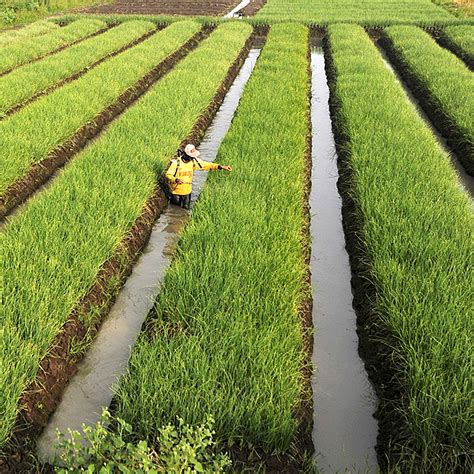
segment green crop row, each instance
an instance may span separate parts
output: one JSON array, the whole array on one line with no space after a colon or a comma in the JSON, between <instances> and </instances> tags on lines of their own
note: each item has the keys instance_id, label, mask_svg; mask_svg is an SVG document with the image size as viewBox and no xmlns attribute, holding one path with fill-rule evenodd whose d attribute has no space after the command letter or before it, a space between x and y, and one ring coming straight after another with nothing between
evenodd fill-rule
<instances>
[{"instance_id":1,"label":"green crop row","mask_svg":"<svg viewBox=\"0 0 474 474\"><path fill-rule=\"evenodd\" d=\"M442 36L440 39L443 45L444 45L464 60L471 70L474 70L474 26L470 25L464 25L460 26L453 26L445 28Z\"/></svg>"},{"instance_id":2,"label":"green crop row","mask_svg":"<svg viewBox=\"0 0 474 474\"><path fill-rule=\"evenodd\" d=\"M95 62L130 43L154 29L154 25L149 22L132 21L123 23L98 36L88 39L68 48L61 52L50 56L41 61L25 65L0 78L0 115L16 105L20 104L40 92L69 77L73 74L88 68Z\"/></svg>"},{"instance_id":3,"label":"green crop row","mask_svg":"<svg viewBox=\"0 0 474 474\"><path fill-rule=\"evenodd\" d=\"M472 308L473 284L472 277L474 223L470 196L459 187L458 177L447 154L443 152L430 130L410 104L395 77L386 67L376 47L360 26L334 25L329 28L330 56L336 81L331 83L333 103L337 105L334 119L340 134L338 138L341 163L348 174L345 179L346 194L355 202L355 217L359 223L354 241L360 253L358 261L366 266L360 277L371 282L376 295L365 306L368 312L364 326L376 348L376 356L389 353L380 363L383 374L395 373L392 379L382 381L388 389L383 395L382 417L389 417L393 432L383 433L392 461L400 455L402 472L414 472L402 462L409 462L416 456L416 472L452 472L468 468L472 425L472 362L474 357Z\"/></svg>"},{"instance_id":4,"label":"green crop row","mask_svg":"<svg viewBox=\"0 0 474 474\"><path fill-rule=\"evenodd\" d=\"M98 20L88 19L76 21L65 27L54 30L50 33L40 37L26 38L13 44L0 48L0 73L4 72L47 54L99 31L106 26L104 22Z\"/></svg>"},{"instance_id":5,"label":"green crop row","mask_svg":"<svg viewBox=\"0 0 474 474\"><path fill-rule=\"evenodd\" d=\"M23 176L33 164L42 160L54 149L70 138L83 125L92 120L105 108L116 100L124 91L133 86L148 72L199 31L200 25L194 22L178 22L157 33L138 45L104 62L79 79L68 84L34 103L0 123L0 166L3 172L0 178L0 194L4 193L7 188ZM35 134L31 135L31 130L35 130Z\"/></svg>"},{"instance_id":6,"label":"green crop row","mask_svg":"<svg viewBox=\"0 0 474 474\"><path fill-rule=\"evenodd\" d=\"M308 30L301 25L275 25L271 30L268 39L246 88L230 130L224 140L217 159L235 166L232 175L211 175L187 226L148 325L151 330L140 338L133 351L128 374L121 383L116 397L118 414L128 420L140 434L155 438L159 427L180 417L192 424L201 422L209 412L215 417L218 439L263 448L270 452L288 450L294 439L299 420L295 414L304 396L301 369L306 362L303 344L303 327L299 320L299 310L307 292L305 256L306 238L303 234L305 193L305 158L309 125Z\"/></svg>"},{"instance_id":7,"label":"green crop row","mask_svg":"<svg viewBox=\"0 0 474 474\"><path fill-rule=\"evenodd\" d=\"M418 28L411 26L395 26L385 29L386 42L388 49L396 63L440 131L448 138L448 142L454 150L470 175L474 175L474 75L462 60L437 44L429 34Z\"/></svg>"},{"instance_id":8,"label":"green crop row","mask_svg":"<svg viewBox=\"0 0 474 474\"><path fill-rule=\"evenodd\" d=\"M50 32L56 29L60 28L58 24L50 21L39 21L21 28L8 30L0 33L0 46L5 46L26 38L30 38L39 36Z\"/></svg>"},{"instance_id":9,"label":"green crop row","mask_svg":"<svg viewBox=\"0 0 474 474\"><path fill-rule=\"evenodd\" d=\"M429 0L302 0L295 0L291 2L283 0L268 0L261 10L256 15L257 19L263 19L268 21L289 19L321 25L330 24L336 22L355 22L370 25L386 25L394 22L421 23L431 24L455 18L442 8L435 5Z\"/></svg>"},{"instance_id":10,"label":"green crop row","mask_svg":"<svg viewBox=\"0 0 474 474\"><path fill-rule=\"evenodd\" d=\"M76 157L45 190L30 201L28 206L5 226L1 235L1 259L3 263L4 288L3 315L0 337L0 410L3 418L0 427L0 446L5 443L18 412L18 400L26 385L35 378L39 362L47 353L51 344L77 303L90 289L102 264L114 254L119 244L129 231L155 189L158 175L209 104L250 34L251 26L244 24L234 23L220 26L198 49L191 53L134 105L113 122L104 134ZM189 36L199 27L189 20L182 25L176 24L174 33L181 39L184 32ZM163 49L166 37L162 35Z\"/></svg>"}]
</instances>

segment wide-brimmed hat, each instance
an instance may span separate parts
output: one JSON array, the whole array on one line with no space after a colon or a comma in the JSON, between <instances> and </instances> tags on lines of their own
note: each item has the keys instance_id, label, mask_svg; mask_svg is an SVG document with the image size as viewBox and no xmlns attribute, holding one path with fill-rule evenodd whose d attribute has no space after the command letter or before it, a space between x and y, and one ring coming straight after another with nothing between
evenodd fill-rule
<instances>
[{"instance_id":1,"label":"wide-brimmed hat","mask_svg":"<svg viewBox=\"0 0 474 474\"><path fill-rule=\"evenodd\" d=\"M184 150L187 155L193 158L196 158L200 156L200 152L197 150L193 144L188 144L187 146L186 144L185 150Z\"/></svg>"}]
</instances>

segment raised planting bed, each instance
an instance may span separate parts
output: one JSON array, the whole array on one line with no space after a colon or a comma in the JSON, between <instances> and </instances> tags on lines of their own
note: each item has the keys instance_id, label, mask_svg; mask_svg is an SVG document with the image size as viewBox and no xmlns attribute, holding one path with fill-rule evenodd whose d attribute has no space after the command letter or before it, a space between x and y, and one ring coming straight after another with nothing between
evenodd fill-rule
<instances>
[{"instance_id":1,"label":"raised planting bed","mask_svg":"<svg viewBox=\"0 0 474 474\"><path fill-rule=\"evenodd\" d=\"M142 246L146 243L154 220L167 203L157 185L157 180L167 163L185 137L198 138L218 107L226 89L232 82L248 49L248 40L252 30L249 25L234 23L220 26L197 50L192 52L132 107L122 114L103 135L69 164L48 189L41 193L3 229L1 245L5 279L4 319L2 329L0 364L5 369L0 372L0 411L5 414L0 432L0 445L5 446L16 420L18 428L24 425L38 429L45 424L55 406L63 388L74 371L74 364L84 350ZM186 30L192 29L192 23L186 23Z\"/></svg>"},{"instance_id":2,"label":"raised planting bed","mask_svg":"<svg viewBox=\"0 0 474 474\"><path fill-rule=\"evenodd\" d=\"M472 362L474 354L472 342L472 280L469 276L474 262L472 248L474 222L470 197L460 186L448 155L442 151L436 139L406 97L396 78L386 67L379 51L360 26L332 25L329 29L329 44L326 51L331 90L331 105L341 173L340 188L343 195L346 238L350 248L354 288L362 341L361 349L379 392L379 462L383 472L398 469L402 472L468 472L472 459L470 411L472 407Z\"/></svg>"},{"instance_id":3,"label":"raised planting bed","mask_svg":"<svg viewBox=\"0 0 474 474\"><path fill-rule=\"evenodd\" d=\"M311 436L312 415L310 378L311 328L311 310L307 260L309 255L307 200L307 178L310 150L309 94L310 90L308 30L301 25L274 25L245 90L230 129L216 159L234 166L234 173L211 175L187 225L155 306L132 353L128 374L119 386L116 401L117 414L130 422L139 435L155 441L160 427L181 417L187 423L198 424L210 413L214 418L217 437L231 452L238 467L242 461L247 468L263 462L269 469L297 471L304 468L312 449Z\"/></svg>"},{"instance_id":4,"label":"raised planting bed","mask_svg":"<svg viewBox=\"0 0 474 474\"><path fill-rule=\"evenodd\" d=\"M37 101L0 123L0 164L4 171L0 179L0 213L5 216L17 205L22 202L60 166L66 162L106 125L145 92L152 84L158 80L181 58L203 38L200 25L191 21L176 23L153 35L149 39L101 64L77 80L64 86L53 93ZM37 132L33 135L29 134L32 129Z\"/></svg>"},{"instance_id":5,"label":"raised planting bed","mask_svg":"<svg viewBox=\"0 0 474 474\"><path fill-rule=\"evenodd\" d=\"M28 38L40 36L50 32L56 29L60 28L59 24L50 21L46 21L42 20L25 26L25 27L16 29L12 29L0 32L0 46L5 46L28 37Z\"/></svg>"},{"instance_id":6,"label":"raised planting bed","mask_svg":"<svg viewBox=\"0 0 474 474\"><path fill-rule=\"evenodd\" d=\"M49 56L43 60L23 66L0 78L0 116L13 113L34 99L51 91L65 83L76 79L106 59L128 48L141 39L155 31L155 27L153 23L142 21L130 21L113 28L102 34L83 41L57 54Z\"/></svg>"},{"instance_id":7,"label":"raised planting bed","mask_svg":"<svg viewBox=\"0 0 474 474\"><path fill-rule=\"evenodd\" d=\"M459 26L454 26L446 27L443 31L443 33L438 40L440 44L450 50L464 61L472 71L474 68L474 25L461 25Z\"/></svg>"},{"instance_id":8,"label":"raised planting bed","mask_svg":"<svg viewBox=\"0 0 474 474\"><path fill-rule=\"evenodd\" d=\"M429 34L418 28L410 26L394 26L386 29L382 44L388 52L390 57L415 94L426 112L438 129L446 138L449 146L453 149L469 175L474 176L474 93L474 76L462 60L437 44Z\"/></svg>"},{"instance_id":9,"label":"raised planting bed","mask_svg":"<svg viewBox=\"0 0 474 474\"><path fill-rule=\"evenodd\" d=\"M115 0L114 3L89 8L85 11L89 13L114 14L132 14L130 13L143 14L201 16L221 16L230 11L240 2L236 0L199 0L195 1L183 0L167 0L163 1L155 0Z\"/></svg>"},{"instance_id":10,"label":"raised planting bed","mask_svg":"<svg viewBox=\"0 0 474 474\"><path fill-rule=\"evenodd\" d=\"M441 7L435 5L429 0L296 0L289 2L285 0L268 0L258 12L255 18L267 21L275 21L289 20L321 25L325 25L333 23L349 22L358 23L368 26L381 26L394 23L411 23L431 25L440 22L457 22L458 20Z\"/></svg>"},{"instance_id":11,"label":"raised planting bed","mask_svg":"<svg viewBox=\"0 0 474 474\"><path fill-rule=\"evenodd\" d=\"M25 38L12 44L5 46L0 49L0 76L6 73L14 68L52 53L56 52L89 36L104 31L107 25L103 22L95 19L85 19L76 21L63 28L56 29L51 32L40 37Z\"/></svg>"}]
</instances>

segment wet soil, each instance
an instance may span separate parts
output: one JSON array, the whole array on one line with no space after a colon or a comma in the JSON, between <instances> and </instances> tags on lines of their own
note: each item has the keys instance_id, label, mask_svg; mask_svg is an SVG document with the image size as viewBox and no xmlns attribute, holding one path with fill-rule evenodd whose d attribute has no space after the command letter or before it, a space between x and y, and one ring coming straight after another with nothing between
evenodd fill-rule
<instances>
[{"instance_id":1,"label":"wet soil","mask_svg":"<svg viewBox=\"0 0 474 474\"><path fill-rule=\"evenodd\" d=\"M167 198L158 186L154 195L150 197L141 214L128 234L119 244L115 255L103 265L92 288L77 306L52 345L51 351L41 362L36 379L24 392L20 401L21 410L17 420L8 452L2 453L0 472L38 472L39 468L30 450L60 401L63 391L77 370L78 364L95 335L104 317L109 311L118 291L131 271L134 263L149 239L154 222L167 205ZM253 40L251 36L230 68L223 82L214 96L211 102L186 138L182 143L192 142L198 144L219 108L250 50ZM71 355L71 345L76 347L82 343L82 351Z\"/></svg>"},{"instance_id":2,"label":"wet soil","mask_svg":"<svg viewBox=\"0 0 474 474\"><path fill-rule=\"evenodd\" d=\"M312 120L313 128L313 153L312 190L310 199L312 216L311 233L313 244L311 263L313 294L313 321L315 328L315 347L313 357L315 372L313 380L314 414L313 442L315 446L317 466L324 472L377 472L378 468L375 450L377 434L377 423L373 416L377 408L378 401L358 352L359 343L356 314L352 306L351 273L342 224L342 205L337 186L338 174L336 148L332 131L329 109L329 90L326 80L324 56L321 47L315 46L312 53L313 83Z\"/></svg>"},{"instance_id":3,"label":"wet soil","mask_svg":"<svg viewBox=\"0 0 474 474\"><path fill-rule=\"evenodd\" d=\"M104 14L144 14L167 15L200 16L222 16L234 8L239 2L235 0L199 0L195 1L183 0L167 0L163 1L155 0L116 0L113 4L101 5L84 10L85 13Z\"/></svg>"},{"instance_id":4,"label":"wet soil","mask_svg":"<svg viewBox=\"0 0 474 474\"><path fill-rule=\"evenodd\" d=\"M384 34L378 42L386 53L391 63L393 64L403 80L407 84L423 110L439 132L445 139L447 144L464 167L469 176L474 176L474 146L473 139L467 131L463 130L454 122L450 118L448 113L444 111L444 106L437 99L433 97L427 85L417 77L408 65L397 52L391 40Z\"/></svg>"},{"instance_id":5,"label":"wet soil","mask_svg":"<svg viewBox=\"0 0 474 474\"><path fill-rule=\"evenodd\" d=\"M58 169L63 166L79 152L88 145L90 141L98 136L104 128L131 106L154 84L170 71L173 67L191 51L197 47L202 40L208 36L214 27L205 27L173 53L155 67L134 85L121 94L115 101L92 120L83 126L70 138L64 143L48 154L48 156L32 166L28 172L14 184L10 186L0 198L0 220L3 220L30 197L34 192L48 181Z\"/></svg>"}]
</instances>

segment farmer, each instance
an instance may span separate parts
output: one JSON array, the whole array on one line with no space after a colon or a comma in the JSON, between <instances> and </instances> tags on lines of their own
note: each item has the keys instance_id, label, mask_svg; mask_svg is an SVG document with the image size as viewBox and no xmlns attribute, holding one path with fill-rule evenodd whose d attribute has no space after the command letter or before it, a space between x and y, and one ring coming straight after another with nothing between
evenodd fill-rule
<instances>
[{"instance_id":1,"label":"farmer","mask_svg":"<svg viewBox=\"0 0 474 474\"><path fill-rule=\"evenodd\" d=\"M232 171L231 166L225 166L214 163L204 161L199 158L200 153L193 144L187 144L183 152L180 150L177 158L172 160L170 166L166 172L166 176L171 194L170 200L172 204L178 205L189 210L191 201L192 183L194 170L221 170Z\"/></svg>"}]
</instances>

